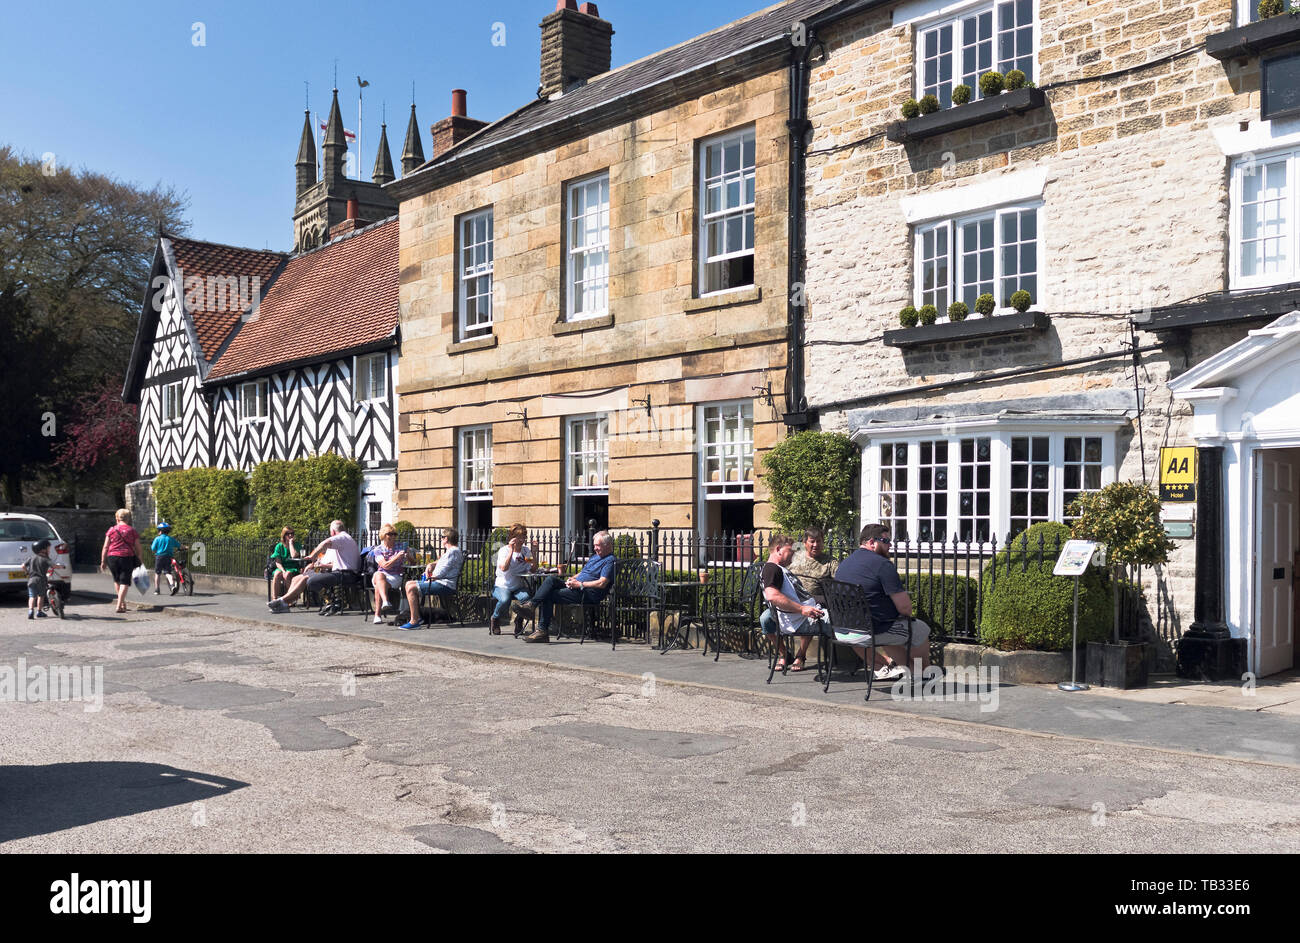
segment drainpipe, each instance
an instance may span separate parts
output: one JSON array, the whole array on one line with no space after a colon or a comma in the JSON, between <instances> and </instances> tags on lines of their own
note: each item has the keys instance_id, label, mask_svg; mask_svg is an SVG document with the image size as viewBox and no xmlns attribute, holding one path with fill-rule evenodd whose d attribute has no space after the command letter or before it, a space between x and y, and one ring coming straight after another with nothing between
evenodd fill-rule
<instances>
[{"instance_id":1,"label":"drainpipe","mask_svg":"<svg viewBox=\"0 0 1300 943\"><path fill-rule=\"evenodd\" d=\"M807 117L808 63L814 45L821 45L813 30L805 24L796 24L789 35L791 43L788 86L789 114L787 125L789 136L787 221L788 272L787 285L787 352L785 425L793 432L809 425L804 384L804 339L806 296L804 280L804 258L806 147L812 124Z\"/></svg>"}]
</instances>

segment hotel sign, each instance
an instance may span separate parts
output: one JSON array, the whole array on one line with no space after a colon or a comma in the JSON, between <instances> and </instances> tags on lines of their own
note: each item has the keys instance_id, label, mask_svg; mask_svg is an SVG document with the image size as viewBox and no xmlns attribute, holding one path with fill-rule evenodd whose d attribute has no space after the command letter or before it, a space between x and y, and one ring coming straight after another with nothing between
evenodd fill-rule
<instances>
[{"instance_id":1,"label":"hotel sign","mask_svg":"<svg viewBox=\"0 0 1300 943\"><path fill-rule=\"evenodd\" d=\"M1172 502L1192 502L1196 501L1197 451L1196 447L1162 447L1160 451L1160 463L1159 496L1161 501Z\"/></svg>"}]
</instances>

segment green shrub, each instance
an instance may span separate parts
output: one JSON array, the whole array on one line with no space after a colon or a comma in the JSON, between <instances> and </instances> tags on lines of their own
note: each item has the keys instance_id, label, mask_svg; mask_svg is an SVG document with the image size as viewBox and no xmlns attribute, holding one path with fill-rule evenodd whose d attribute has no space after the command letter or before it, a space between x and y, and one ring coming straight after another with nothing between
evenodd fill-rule
<instances>
[{"instance_id":1,"label":"green shrub","mask_svg":"<svg viewBox=\"0 0 1300 943\"><path fill-rule=\"evenodd\" d=\"M231 525L242 521L249 495L247 477L239 469L193 468L184 470L161 472L154 481L154 495L159 520L165 520L172 524L172 531L183 538L191 536L217 536L225 534Z\"/></svg>"},{"instance_id":2,"label":"green shrub","mask_svg":"<svg viewBox=\"0 0 1300 943\"><path fill-rule=\"evenodd\" d=\"M1098 491L1081 493L1068 510L1076 516L1072 530L1073 537L1101 542L1106 546L1108 564L1151 566L1168 562L1168 555L1176 546L1166 533L1160 516L1161 501L1148 485L1132 482L1114 482Z\"/></svg>"},{"instance_id":3,"label":"green shrub","mask_svg":"<svg viewBox=\"0 0 1300 943\"><path fill-rule=\"evenodd\" d=\"M970 101L973 93L972 88L965 84L960 84L952 90L952 101L954 105L964 105Z\"/></svg>"},{"instance_id":4,"label":"green shrub","mask_svg":"<svg viewBox=\"0 0 1300 943\"><path fill-rule=\"evenodd\" d=\"M983 316L987 317L992 315L995 309L996 305L994 297L991 293L983 293L976 299L975 306L975 311Z\"/></svg>"},{"instance_id":5,"label":"green shrub","mask_svg":"<svg viewBox=\"0 0 1300 943\"><path fill-rule=\"evenodd\" d=\"M965 320L969 313L969 308L963 301L956 301L951 304L948 309L948 317L951 322L960 322Z\"/></svg>"},{"instance_id":6,"label":"green shrub","mask_svg":"<svg viewBox=\"0 0 1300 943\"><path fill-rule=\"evenodd\" d=\"M1013 69L1006 73L1005 82L1005 87L1008 91L1021 89L1026 86L1027 78L1024 72L1018 69Z\"/></svg>"},{"instance_id":7,"label":"green shrub","mask_svg":"<svg viewBox=\"0 0 1300 943\"><path fill-rule=\"evenodd\" d=\"M989 71L980 76L979 81L979 87L982 95L986 98L994 97L1002 92L1005 86L1005 80L1002 73L995 71Z\"/></svg>"},{"instance_id":8,"label":"green shrub","mask_svg":"<svg viewBox=\"0 0 1300 943\"><path fill-rule=\"evenodd\" d=\"M1073 578L1053 576L1052 572L1060 547L1071 535L1065 524L1045 522L1033 525L1013 540L1009 548L998 552L981 577L983 601L979 635L981 643L1006 651L1029 649L1051 651L1068 650L1072 644ZM1090 567L1079 585L1079 643L1081 647L1089 641L1104 641L1110 634L1112 619L1112 596L1105 576L1099 568Z\"/></svg>"},{"instance_id":9,"label":"green shrub","mask_svg":"<svg viewBox=\"0 0 1300 943\"><path fill-rule=\"evenodd\" d=\"M271 535L266 534L262 525L255 521L246 521L231 525L225 532L224 537L239 539L255 539L266 538L270 539ZM278 532L274 536L278 537Z\"/></svg>"},{"instance_id":10,"label":"green shrub","mask_svg":"<svg viewBox=\"0 0 1300 943\"><path fill-rule=\"evenodd\" d=\"M901 107L901 112L904 119L912 119L918 117L920 113L920 106L916 99L909 98Z\"/></svg>"},{"instance_id":11,"label":"green shrub","mask_svg":"<svg viewBox=\"0 0 1300 943\"><path fill-rule=\"evenodd\" d=\"M936 96L932 94L927 94L920 99L918 103L920 114L925 115L935 113L940 109L940 105Z\"/></svg>"},{"instance_id":12,"label":"green shrub","mask_svg":"<svg viewBox=\"0 0 1300 943\"><path fill-rule=\"evenodd\" d=\"M977 634L978 604L978 579L952 574L911 573L906 576L905 585L913 603L914 613L946 638L973 636Z\"/></svg>"},{"instance_id":13,"label":"green shrub","mask_svg":"<svg viewBox=\"0 0 1300 943\"><path fill-rule=\"evenodd\" d=\"M777 526L791 533L798 533L811 525L828 531L850 529L857 524L855 499L861 452L845 434L805 430L783 440L763 455L762 464L766 472L765 479L772 501L772 518Z\"/></svg>"},{"instance_id":14,"label":"green shrub","mask_svg":"<svg viewBox=\"0 0 1300 943\"><path fill-rule=\"evenodd\" d=\"M303 531L328 531L329 525L336 518L350 523L355 520L362 472L359 464L333 453L288 461L273 461L261 463L254 468L249 485L255 503L255 517L266 533L278 533L282 526L291 523Z\"/></svg>"},{"instance_id":15,"label":"green shrub","mask_svg":"<svg viewBox=\"0 0 1300 943\"><path fill-rule=\"evenodd\" d=\"M919 322L919 315L917 309L911 305L907 305L900 311L899 318L900 324L904 327L915 327Z\"/></svg>"},{"instance_id":16,"label":"green shrub","mask_svg":"<svg viewBox=\"0 0 1300 943\"><path fill-rule=\"evenodd\" d=\"M936 323L938 314L937 309L933 304L927 304L922 306L919 312L919 319L921 324L926 325L932 325Z\"/></svg>"},{"instance_id":17,"label":"green shrub","mask_svg":"<svg viewBox=\"0 0 1300 943\"><path fill-rule=\"evenodd\" d=\"M1286 11L1287 0L1260 0L1257 7L1260 20L1280 15Z\"/></svg>"},{"instance_id":18,"label":"green shrub","mask_svg":"<svg viewBox=\"0 0 1300 943\"><path fill-rule=\"evenodd\" d=\"M1027 311L1033 302L1030 293L1022 289L1015 292L1011 295L1009 300L1012 307L1017 311L1023 313Z\"/></svg>"},{"instance_id":19,"label":"green shrub","mask_svg":"<svg viewBox=\"0 0 1300 943\"><path fill-rule=\"evenodd\" d=\"M415 539L417 535L417 529L412 522L405 520L397 520L393 525L399 541L409 541Z\"/></svg>"},{"instance_id":20,"label":"green shrub","mask_svg":"<svg viewBox=\"0 0 1300 943\"><path fill-rule=\"evenodd\" d=\"M640 553L636 537L630 534L621 534L614 537L613 554L617 560L634 560L640 558Z\"/></svg>"}]
</instances>

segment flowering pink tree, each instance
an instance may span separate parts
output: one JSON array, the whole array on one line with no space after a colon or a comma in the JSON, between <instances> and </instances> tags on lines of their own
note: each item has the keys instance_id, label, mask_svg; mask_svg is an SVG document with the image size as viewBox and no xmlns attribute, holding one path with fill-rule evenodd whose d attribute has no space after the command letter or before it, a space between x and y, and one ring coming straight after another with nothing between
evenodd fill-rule
<instances>
[{"instance_id":1,"label":"flowering pink tree","mask_svg":"<svg viewBox=\"0 0 1300 943\"><path fill-rule=\"evenodd\" d=\"M64 426L62 440L55 448L56 464L70 474L89 477L120 492L135 473L137 461L137 406L122 402L119 384L107 379L101 386L79 397L76 403L77 418Z\"/></svg>"}]
</instances>

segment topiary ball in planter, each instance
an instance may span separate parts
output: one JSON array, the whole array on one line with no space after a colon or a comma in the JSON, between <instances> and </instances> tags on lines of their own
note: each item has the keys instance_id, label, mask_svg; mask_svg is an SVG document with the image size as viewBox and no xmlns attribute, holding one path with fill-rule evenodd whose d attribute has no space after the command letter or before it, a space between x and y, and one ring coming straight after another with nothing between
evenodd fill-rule
<instances>
[{"instance_id":1,"label":"topiary ball in planter","mask_svg":"<svg viewBox=\"0 0 1300 943\"><path fill-rule=\"evenodd\" d=\"M980 76L979 81L979 86L981 93L984 97L992 97L999 94L1003 91L1005 84L1004 76L1000 72L990 71Z\"/></svg>"},{"instance_id":2,"label":"topiary ball in planter","mask_svg":"<svg viewBox=\"0 0 1300 943\"><path fill-rule=\"evenodd\" d=\"M949 321L954 322L964 321L967 317L969 313L969 308L963 301L956 301L951 304L948 309L948 315Z\"/></svg>"},{"instance_id":3,"label":"topiary ball in planter","mask_svg":"<svg viewBox=\"0 0 1300 943\"><path fill-rule=\"evenodd\" d=\"M1280 15L1286 10L1286 0L1260 0L1257 8L1260 20Z\"/></svg>"},{"instance_id":4,"label":"topiary ball in planter","mask_svg":"<svg viewBox=\"0 0 1300 943\"><path fill-rule=\"evenodd\" d=\"M1032 303L1032 299L1029 293L1023 289L1015 292L1011 295L1009 300L1012 307L1018 312L1023 313L1027 311Z\"/></svg>"},{"instance_id":5,"label":"topiary ball in planter","mask_svg":"<svg viewBox=\"0 0 1300 943\"><path fill-rule=\"evenodd\" d=\"M969 102L972 96L972 90L970 86L964 84L960 84L953 89L952 96L952 101L954 105L963 105Z\"/></svg>"},{"instance_id":6,"label":"topiary ball in planter","mask_svg":"<svg viewBox=\"0 0 1300 943\"><path fill-rule=\"evenodd\" d=\"M932 304L925 304L919 310L919 319L921 324L926 325L933 325L937 320L938 313L936 307Z\"/></svg>"},{"instance_id":7,"label":"topiary ball in planter","mask_svg":"<svg viewBox=\"0 0 1300 943\"><path fill-rule=\"evenodd\" d=\"M916 99L909 99L901 106L901 112L904 119L912 119L917 117L921 114L920 106Z\"/></svg>"},{"instance_id":8,"label":"topiary ball in planter","mask_svg":"<svg viewBox=\"0 0 1300 943\"><path fill-rule=\"evenodd\" d=\"M901 309L899 316L900 324L904 327L913 327L917 325L919 321L919 314L917 310L914 306L909 305Z\"/></svg>"},{"instance_id":9,"label":"topiary ball in planter","mask_svg":"<svg viewBox=\"0 0 1300 943\"><path fill-rule=\"evenodd\" d=\"M940 105L936 96L930 94L924 96L920 99L918 104L920 113L924 115L935 113L940 109Z\"/></svg>"},{"instance_id":10,"label":"topiary ball in planter","mask_svg":"<svg viewBox=\"0 0 1300 943\"><path fill-rule=\"evenodd\" d=\"M1010 91L1020 89L1026 86L1027 78L1025 73L1018 69L1008 71L1005 77L1005 88Z\"/></svg>"},{"instance_id":11,"label":"topiary ball in planter","mask_svg":"<svg viewBox=\"0 0 1300 943\"><path fill-rule=\"evenodd\" d=\"M992 315L996 306L994 296L990 293L983 293L976 299L975 306L975 311L982 316L987 317Z\"/></svg>"},{"instance_id":12,"label":"topiary ball in planter","mask_svg":"<svg viewBox=\"0 0 1300 943\"><path fill-rule=\"evenodd\" d=\"M1068 651L1072 646L1074 578L1053 576L1052 571L1061 546L1071 535L1068 527L1058 522L1037 523L1012 540L1010 547L999 552L981 576L983 599L979 637L983 644L1005 651L1027 650ZM1079 644L1081 652L1089 641L1104 641L1110 634L1112 619L1112 596L1102 571L1091 566L1079 584Z\"/></svg>"}]
</instances>

